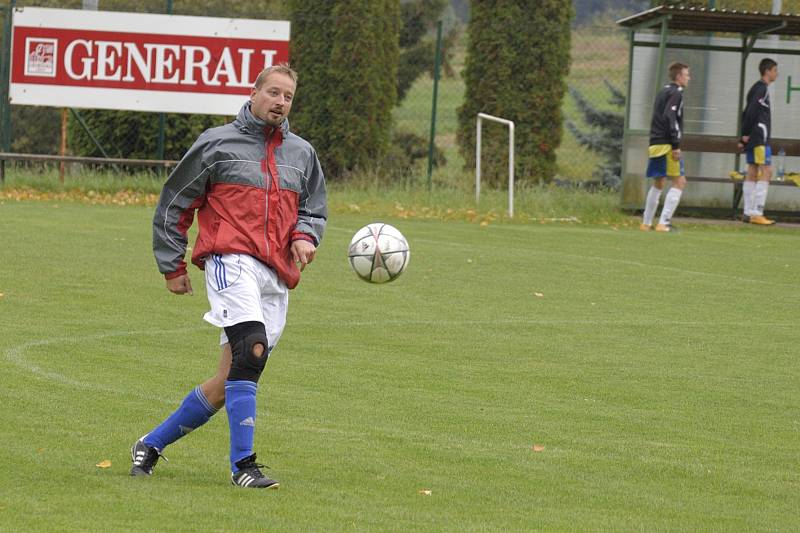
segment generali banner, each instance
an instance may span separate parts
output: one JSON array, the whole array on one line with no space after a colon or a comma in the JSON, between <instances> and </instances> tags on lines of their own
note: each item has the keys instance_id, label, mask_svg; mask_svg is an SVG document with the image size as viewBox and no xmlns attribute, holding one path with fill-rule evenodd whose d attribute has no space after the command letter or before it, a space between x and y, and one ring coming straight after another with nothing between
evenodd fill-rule
<instances>
[{"instance_id":1,"label":"generali banner","mask_svg":"<svg viewBox=\"0 0 800 533\"><path fill-rule=\"evenodd\" d=\"M290 25L288 21L274 21L38 8L15 8L13 19L10 97L12 104L147 111L235 115L248 96L258 74L263 68L288 60Z\"/></svg>"}]
</instances>

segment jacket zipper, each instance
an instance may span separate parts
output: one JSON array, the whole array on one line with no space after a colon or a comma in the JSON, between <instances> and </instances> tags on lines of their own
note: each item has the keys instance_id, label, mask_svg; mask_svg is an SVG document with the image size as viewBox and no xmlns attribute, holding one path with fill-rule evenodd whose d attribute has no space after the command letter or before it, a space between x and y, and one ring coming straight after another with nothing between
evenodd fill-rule
<instances>
[{"instance_id":1,"label":"jacket zipper","mask_svg":"<svg viewBox=\"0 0 800 533\"><path fill-rule=\"evenodd\" d=\"M264 234L267 258L270 254L269 248L268 231L269 200L269 189L272 181L273 181L270 170L269 163L269 141L274 131L273 127L266 136L264 145L265 151L265 211Z\"/></svg>"}]
</instances>

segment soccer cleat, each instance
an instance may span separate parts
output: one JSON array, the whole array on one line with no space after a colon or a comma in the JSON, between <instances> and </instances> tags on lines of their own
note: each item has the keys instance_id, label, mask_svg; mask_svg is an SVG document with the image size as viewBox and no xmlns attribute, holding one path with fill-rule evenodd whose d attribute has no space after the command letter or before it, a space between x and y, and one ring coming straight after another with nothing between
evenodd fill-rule
<instances>
[{"instance_id":1,"label":"soccer cleat","mask_svg":"<svg viewBox=\"0 0 800 533\"><path fill-rule=\"evenodd\" d=\"M642 231L647 232L652 230L652 226L644 223L641 223L639 227L640 231Z\"/></svg>"},{"instance_id":2,"label":"soccer cleat","mask_svg":"<svg viewBox=\"0 0 800 533\"><path fill-rule=\"evenodd\" d=\"M657 232L676 232L678 231L676 227L675 227L670 224L657 224L655 230Z\"/></svg>"},{"instance_id":3,"label":"soccer cleat","mask_svg":"<svg viewBox=\"0 0 800 533\"><path fill-rule=\"evenodd\" d=\"M154 467L160 457L164 457L156 448L148 446L143 442L143 437L134 444L131 449L132 467L130 471L130 476L147 476L151 475Z\"/></svg>"},{"instance_id":4,"label":"soccer cleat","mask_svg":"<svg viewBox=\"0 0 800 533\"><path fill-rule=\"evenodd\" d=\"M749 223L751 218L749 215L743 215L741 220L742 220L743 223Z\"/></svg>"},{"instance_id":5,"label":"soccer cleat","mask_svg":"<svg viewBox=\"0 0 800 533\"><path fill-rule=\"evenodd\" d=\"M775 221L769 219L762 215L754 215L749 218L749 223L757 225L771 225L775 224Z\"/></svg>"},{"instance_id":6,"label":"soccer cleat","mask_svg":"<svg viewBox=\"0 0 800 533\"><path fill-rule=\"evenodd\" d=\"M278 481L268 478L262 474L259 468L266 467L264 465L256 463L256 453L246 457L235 463L239 470L231 475L231 483L236 486L250 488L263 488L276 489L280 487Z\"/></svg>"}]
</instances>

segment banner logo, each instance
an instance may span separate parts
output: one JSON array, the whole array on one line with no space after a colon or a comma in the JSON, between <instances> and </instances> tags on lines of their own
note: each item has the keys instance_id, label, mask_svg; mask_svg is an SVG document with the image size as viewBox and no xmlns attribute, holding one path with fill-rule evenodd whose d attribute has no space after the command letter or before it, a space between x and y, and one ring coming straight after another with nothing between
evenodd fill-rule
<instances>
[{"instance_id":1,"label":"banner logo","mask_svg":"<svg viewBox=\"0 0 800 533\"><path fill-rule=\"evenodd\" d=\"M56 77L56 51L58 42L57 39L35 38L27 38L25 45L25 67L24 72L26 76Z\"/></svg>"}]
</instances>

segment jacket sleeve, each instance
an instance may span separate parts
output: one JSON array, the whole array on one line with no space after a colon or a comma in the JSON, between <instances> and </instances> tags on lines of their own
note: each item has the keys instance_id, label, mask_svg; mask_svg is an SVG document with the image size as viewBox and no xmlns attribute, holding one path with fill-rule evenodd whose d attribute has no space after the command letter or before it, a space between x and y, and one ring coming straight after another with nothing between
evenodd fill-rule
<instances>
[{"instance_id":1,"label":"jacket sleeve","mask_svg":"<svg viewBox=\"0 0 800 533\"><path fill-rule=\"evenodd\" d=\"M184 260L188 239L187 232L193 221L195 210L205 202L205 194L210 175L210 167L204 156L206 143L204 132L187 152L168 178L162 190L153 221L153 249L158 269L168 280L186 273L186 264Z\"/></svg>"},{"instance_id":2,"label":"jacket sleeve","mask_svg":"<svg viewBox=\"0 0 800 533\"><path fill-rule=\"evenodd\" d=\"M306 168L304 182L299 200L298 215L298 221L292 236L292 241L300 239L307 240L318 246L323 236L326 224L327 214L327 198L325 181L321 165L316 153L312 148L308 164Z\"/></svg>"},{"instance_id":3,"label":"jacket sleeve","mask_svg":"<svg viewBox=\"0 0 800 533\"><path fill-rule=\"evenodd\" d=\"M757 131L758 124L761 116L764 112L769 113L769 106L765 103L768 93L767 85L759 84L758 88L753 88L748 94L748 99L747 104L743 113L742 126L742 136L748 136L753 137L761 133ZM762 139L759 135L758 139L762 143L766 142L766 139Z\"/></svg>"},{"instance_id":4,"label":"jacket sleeve","mask_svg":"<svg viewBox=\"0 0 800 533\"><path fill-rule=\"evenodd\" d=\"M759 102L758 103L759 97L756 90L752 90L748 95L748 100L744 109L742 119L742 127L741 136L750 136L757 122Z\"/></svg>"},{"instance_id":5,"label":"jacket sleeve","mask_svg":"<svg viewBox=\"0 0 800 533\"><path fill-rule=\"evenodd\" d=\"M681 108L682 102L682 92L675 91L669 98L663 112L664 118L667 119L670 138L673 149L679 148L682 135L680 121L678 114Z\"/></svg>"}]
</instances>

